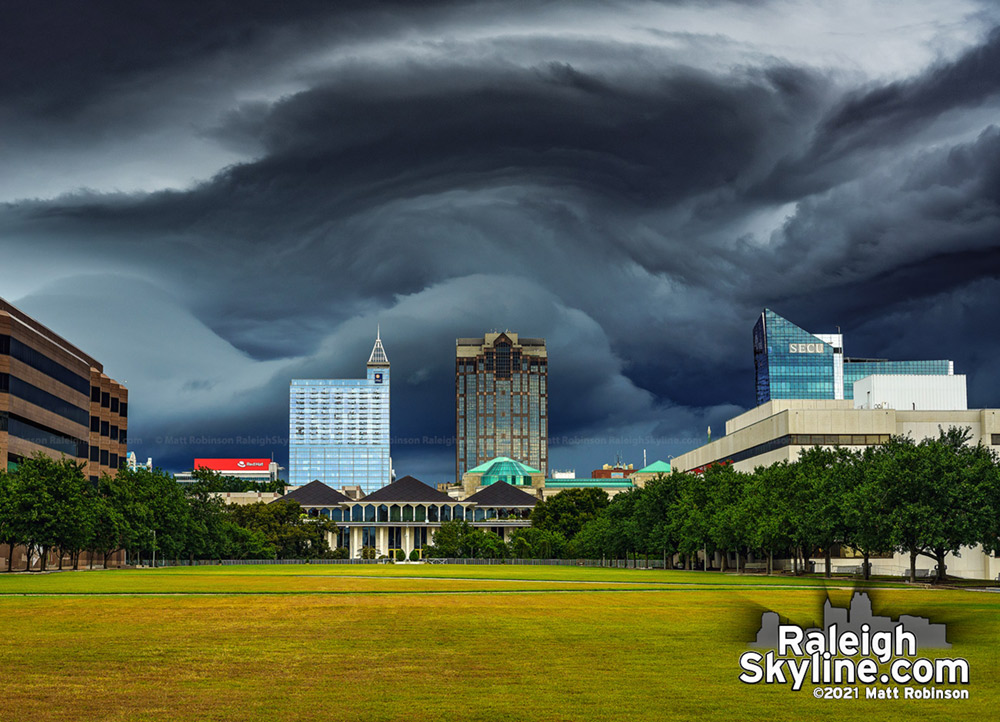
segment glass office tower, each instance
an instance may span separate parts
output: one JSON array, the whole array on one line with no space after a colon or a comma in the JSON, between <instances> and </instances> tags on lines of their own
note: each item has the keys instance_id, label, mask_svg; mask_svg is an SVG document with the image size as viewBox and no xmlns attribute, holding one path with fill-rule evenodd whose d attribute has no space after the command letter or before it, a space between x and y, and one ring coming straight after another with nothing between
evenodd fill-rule
<instances>
[{"instance_id":1,"label":"glass office tower","mask_svg":"<svg viewBox=\"0 0 1000 722\"><path fill-rule=\"evenodd\" d=\"M290 431L289 484L299 486L318 480L332 487L360 486L364 495L372 492L391 482L390 433L390 368L379 333L367 364L366 379L291 380L290 389Z\"/></svg>"},{"instance_id":2,"label":"glass office tower","mask_svg":"<svg viewBox=\"0 0 1000 722\"><path fill-rule=\"evenodd\" d=\"M853 382L871 375L953 375L954 369L953 362L948 360L892 361L881 359L845 358L843 354L843 338L841 334L811 334L770 310L765 308L753 329L756 405L775 399L853 399Z\"/></svg>"},{"instance_id":3,"label":"glass office tower","mask_svg":"<svg viewBox=\"0 0 1000 722\"><path fill-rule=\"evenodd\" d=\"M467 471L497 457L509 457L547 474L548 431L547 396L547 353L544 339L520 337L515 332L489 332L483 337L456 339L456 481L460 481Z\"/></svg>"}]
</instances>

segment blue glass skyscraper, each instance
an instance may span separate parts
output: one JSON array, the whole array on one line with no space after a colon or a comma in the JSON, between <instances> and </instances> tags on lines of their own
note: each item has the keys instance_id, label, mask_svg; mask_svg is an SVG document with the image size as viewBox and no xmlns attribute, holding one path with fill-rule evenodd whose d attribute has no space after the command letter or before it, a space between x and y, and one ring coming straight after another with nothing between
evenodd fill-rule
<instances>
[{"instance_id":1,"label":"blue glass skyscraper","mask_svg":"<svg viewBox=\"0 0 1000 722\"><path fill-rule=\"evenodd\" d=\"M843 354L843 338L841 334L811 334L770 310L765 308L753 329L756 401L758 405L774 399L853 399L853 385L856 380L872 375L951 375L955 372L953 362L948 360L892 361L881 359L846 358Z\"/></svg>"},{"instance_id":2,"label":"blue glass skyscraper","mask_svg":"<svg viewBox=\"0 0 1000 722\"><path fill-rule=\"evenodd\" d=\"M333 487L360 486L364 495L372 492L391 482L390 433L390 365L378 334L367 364L366 379L348 379L292 380L290 386L290 422L289 483L298 487L316 479Z\"/></svg>"}]
</instances>

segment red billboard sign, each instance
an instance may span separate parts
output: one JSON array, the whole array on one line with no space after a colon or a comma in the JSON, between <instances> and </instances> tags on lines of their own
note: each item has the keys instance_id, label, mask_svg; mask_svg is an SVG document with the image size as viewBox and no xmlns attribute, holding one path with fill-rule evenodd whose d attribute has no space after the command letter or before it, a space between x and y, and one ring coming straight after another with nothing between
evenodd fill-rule
<instances>
[{"instance_id":1,"label":"red billboard sign","mask_svg":"<svg viewBox=\"0 0 1000 722\"><path fill-rule=\"evenodd\" d=\"M227 459L194 459L194 469L205 468L215 471L220 472L268 471L270 462L270 459L248 458L231 458Z\"/></svg>"}]
</instances>

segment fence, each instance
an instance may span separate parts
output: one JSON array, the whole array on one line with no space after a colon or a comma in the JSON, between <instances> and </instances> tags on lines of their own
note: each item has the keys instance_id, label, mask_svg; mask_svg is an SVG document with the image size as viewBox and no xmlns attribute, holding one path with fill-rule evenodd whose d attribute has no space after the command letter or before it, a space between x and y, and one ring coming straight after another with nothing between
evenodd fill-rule
<instances>
[{"instance_id":1,"label":"fence","mask_svg":"<svg viewBox=\"0 0 1000 722\"><path fill-rule=\"evenodd\" d=\"M560 566L597 567L628 569L664 569L663 560L637 560L543 559L485 559L463 558L425 558L422 563L435 564L476 565ZM267 565L342 564L384 564L389 563L404 564L413 562L393 562L387 559L317 559L305 560L301 559L195 560L177 560L156 558L155 567L216 566ZM138 565L149 567L153 565L151 559L135 560Z\"/></svg>"}]
</instances>

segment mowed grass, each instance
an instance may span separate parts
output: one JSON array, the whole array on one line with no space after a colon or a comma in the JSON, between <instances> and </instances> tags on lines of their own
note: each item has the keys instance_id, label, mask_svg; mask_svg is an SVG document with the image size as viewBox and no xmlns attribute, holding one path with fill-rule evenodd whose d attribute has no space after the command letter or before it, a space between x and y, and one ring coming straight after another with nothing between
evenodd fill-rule
<instances>
[{"instance_id":1,"label":"mowed grass","mask_svg":"<svg viewBox=\"0 0 1000 722\"><path fill-rule=\"evenodd\" d=\"M542 567L330 567L297 565L66 573L0 578L2 625L0 667L8 673L0 704L0 720L579 720L740 719L801 720L992 719L1000 702L998 648L1000 641L1000 593L894 588L871 592L879 613L918 613L948 623L953 649L927 654L968 658L972 672L969 701L816 700L810 684L797 694L785 686L744 685L738 681L738 658L756 629L761 611L772 609L802 624L815 622L827 590L800 585L802 580L693 573ZM847 604L851 591L829 590L836 604Z\"/></svg>"}]
</instances>

